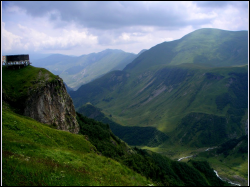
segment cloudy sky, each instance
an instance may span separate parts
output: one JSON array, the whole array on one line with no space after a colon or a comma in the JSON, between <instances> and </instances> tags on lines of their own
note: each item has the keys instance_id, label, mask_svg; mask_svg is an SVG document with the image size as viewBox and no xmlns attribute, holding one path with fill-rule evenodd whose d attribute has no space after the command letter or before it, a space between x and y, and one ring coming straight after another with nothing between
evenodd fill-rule
<instances>
[{"instance_id":1,"label":"cloudy sky","mask_svg":"<svg viewBox=\"0 0 250 187\"><path fill-rule=\"evenodd\" d=\"M176 40L193 31L202 28L216 28L233 31L244 30L248 30L249 24L249 6L248 1L238 1L234 2L230 1L192 2L156 2L142 1L124 2L112 1L108 2L68 1L48 1L38 2L22 1L16 2L12 1L2 2L2 19L1 36L2 54L43 53L57 53L78 56L95 52L99 52L106 49L120 49L126 52L138 53L143 49L148 49L162 42Z\"/></svg>"}]
</instances>

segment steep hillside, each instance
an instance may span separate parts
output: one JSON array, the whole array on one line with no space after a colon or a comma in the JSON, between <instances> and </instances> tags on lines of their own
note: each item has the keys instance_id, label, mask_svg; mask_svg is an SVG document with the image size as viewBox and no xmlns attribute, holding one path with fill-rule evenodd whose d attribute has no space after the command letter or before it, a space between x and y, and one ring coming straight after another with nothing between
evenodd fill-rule
<instances>
[{"instance_id":1,"label":"steep hillside","mask_svg":"<svg viewBox=\"0 0 250 187\"><path fill-rule=\"evenodd\" d=\"M40 122L48 124L54 126L58 129L69 131L75 133L79 133L79 124L77 123L75 109L71 98L68 94L66 90L65 86L61 78L52 74L52 73L45 69L41 68L36 68L32 66L28 66L20 69L11 69L3 66L3 76L2 74L3 82L3 100L9 103L14 108L16 112L23 115L28 116Z\"/></svg>"},{"instance_id":2,"label":"steep hillside","mask_svg":"<svg viewBox=\"0 0 250 187\"><path fill-rule=\"evenodd\" d=\"M152 184L152 181L147 179L139 174L118 162L112 159L99 155L97 149L88 141L86 136L74 134L67 132L53 129L28 117L16 114L9 109L8 105L4 104L2 120L3 121L2 128L2 182L3 186L27 186L31 185L48 186L97 186L101 185L105 186L109 185L116 186L143 186Z\"/></svg>"},{"instance_id":3,"label":"steep hillside","mask_svg":"<svg viewBox=\"0 0 250 187\"><path fill-rule=\"evenodd\" d=\"M74 57L65 55L54 54L43 59L35 60L32 61L32 64L37 67L41 67L45 68L49 70L53 73L62 77L65 83L71 88L76 89L80 86L89 82L112 70L121 70L129 63L133 61L136 55L131 53L127 53L121 50L108 49L97 53L92 53L87 55L83 55L78 57Z\"/></svg>"},{"instance_id":4,"label":"steep hillside","mask_svg":"<svg viewBox=\"0 0 250 187\"><path fill-rule=\"evenodd\" d=\"M180 39L174 41L168 42L164 42L153 47L145 52L136 59L131 63L126 66L125 71L130 71L136 73L140 73L151 67L159 65L166 64L176 65L186 63L191 63L209 66L218 67L227 66L244 65L248 63L248 31L228 31L217 29L207 29L203 28L205 29L200 29L186 35Z\"/></svg>"},{"instance_id":5,"label":"steep hillside","mask_svg":"<svg viewBox=\"0 0 250 187\"><path fill-rule=\"evenodd\" d=\"M182 142L191 146L205 146L201 141L204 133L210 138L206 142L206 146L211 146L222 142L228 139L241 136L245 133L245 123L247 119L247 102L248 78L247 66L241 67L213 68L195 66L191 66L187 64L176 66L168 66L145 72L136 76L132 76L128 72L120 71L111 72L103 77L83 86L77 92L69 92L77 109L88 102L102 109L106 114L111 115L113 120L120 124L128 126L154 127L166 133L171 137L175 137L175 141L179 142L186 132L192 132L189 137L195 142L200 142L199 144L193 144L187 140ZM188 117L193 113L199 120L201 117L201 122L194 121L197 118ZM211 124L207 129L202 123L202 121ZM221 124L222 134L214 128L220 128L217 123ZM214 125L208 121L214 119ZM194 133L192 129L196 129L198 133ZM213 133L215 129L218 134Z\"/></svg>"}]
</instances>

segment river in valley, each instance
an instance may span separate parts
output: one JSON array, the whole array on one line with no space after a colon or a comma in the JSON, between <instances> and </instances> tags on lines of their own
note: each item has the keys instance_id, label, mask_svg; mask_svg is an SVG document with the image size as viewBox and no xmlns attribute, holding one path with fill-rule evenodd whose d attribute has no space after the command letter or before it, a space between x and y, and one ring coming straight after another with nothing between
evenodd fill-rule
<instances>
[{"instance_id":1,"label":"river in valley","mask_svg":"<svg viewBox=\"0 0 250 187\"><path fill-rule=\"evenodd\" d=\"M227 179L222 179L218 174L216 170L214 170L215 173L217 177L221 180L229 183L236 186L242 186L240 184L234 183ZM181 159L190 158L195 156L197 155L189 155L191 156L182 157L177 160L179 161L183 160ZM213 148L208 148L204 151L208 151L217 147L211 147Z\"/></svg>"}]
</instances>

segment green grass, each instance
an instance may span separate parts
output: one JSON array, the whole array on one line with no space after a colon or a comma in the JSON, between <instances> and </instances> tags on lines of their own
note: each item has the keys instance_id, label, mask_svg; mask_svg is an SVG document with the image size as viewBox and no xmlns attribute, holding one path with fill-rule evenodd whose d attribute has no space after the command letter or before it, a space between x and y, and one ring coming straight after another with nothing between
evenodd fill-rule
<instances>
[{"instance_id":1,"label":"green grass","mask_svg":"<svg viewBox=\"0 0 250 187\"><path fill-rule=\"evenodd\" d=\"M2 177L3 185L11 186L22 185L39 185L60 186L65 185L69 186L84 185L105 185L118 186L133 185L131 186L152 184L153 183L125 166L109 158L98 155L95 147L82 135L71 134L69 132L53 129L30 118L19 115L11 111L8 106L4 103L3 114L2 143L3 157L2 164L3 172Z\"/></svg>"},{"instance_id":2,"label":"green grass","mask_svg":"<svg viewBox=\"0 0 250 187\"><path fill-rule=\"evenodd\" d=\"M37 68L30 65L19 69L15 69L4 67L2 69L2 85L3 99L6 100L14 106L15 110L20 113L23 113L25 102L28 96L34 92L38 89L44 86L49 82L55 81L55 80L59 78L59 77L53 74L47 70L43 68Z\"/></svg>"},{"instance_id":3,"label":"green grass","mask_svg":"<svg viewBox=\"0 0 250 187\"><path fill-rule=\"evenodd\" d=\"M52 81L58 77L47 70L43 68L37 68L30 65L26 67L18 69L13 69L5 67L4 66L2 70L3 74L2 76L3 80L3 88L5 91L7 95L13 99L17 99L23 95L27 95L27 92L30 90L31 91L35 89L46 82L47 81Z\"/></svg>"}]
</instances>

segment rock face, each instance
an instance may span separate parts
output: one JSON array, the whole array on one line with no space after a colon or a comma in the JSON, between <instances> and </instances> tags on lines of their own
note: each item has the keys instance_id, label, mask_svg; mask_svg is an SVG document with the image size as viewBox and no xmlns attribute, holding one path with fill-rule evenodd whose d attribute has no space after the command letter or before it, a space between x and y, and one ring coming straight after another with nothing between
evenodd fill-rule
<instances>
[{"instance_id":1,"label":"rock face","mask_svg":"<svg viewBox=\"0 0 250 187\"><path fill-rule=\"evenodd\" d=\"M42 123L43 123L55 126L58 129L68 131L72 133L79 133L79 125L76 119L76 114L74 106L71 98L68 94L61 78L59 77L51 82L47 82L42 86L37 89L37 90L30 92L29 96L25 103L24 115L28 116Z\"/></svg>"}]
</instances>

